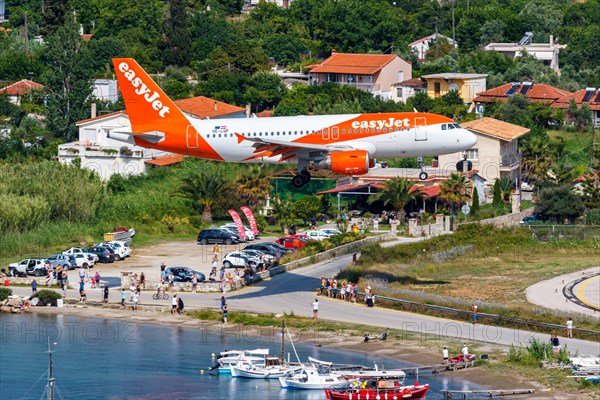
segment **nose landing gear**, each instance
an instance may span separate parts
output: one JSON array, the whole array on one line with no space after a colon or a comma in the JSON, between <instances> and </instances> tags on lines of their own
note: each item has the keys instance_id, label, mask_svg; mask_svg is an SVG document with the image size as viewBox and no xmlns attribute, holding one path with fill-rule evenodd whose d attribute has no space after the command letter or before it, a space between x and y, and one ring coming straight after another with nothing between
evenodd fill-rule
<instances>
[{"instance_id":1,"label":"nose landing gear","mask_svg":"<svg viewBox=\"0 0 600 400\"><path fill-rule=\"evenodd\" d=\"M425 181L423 180L427 180L428 176L427 172L424 171L424 167L425 165L423 161L423 157L417 157L417 160L419 164L421 171L419 175L419 179Z\"/></svg>"}]
</instances>

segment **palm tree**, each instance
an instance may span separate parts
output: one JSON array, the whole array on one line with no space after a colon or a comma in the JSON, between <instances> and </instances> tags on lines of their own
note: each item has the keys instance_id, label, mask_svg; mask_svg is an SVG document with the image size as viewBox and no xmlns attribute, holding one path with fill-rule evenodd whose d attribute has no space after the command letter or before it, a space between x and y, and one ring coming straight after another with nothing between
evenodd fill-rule
<instances>
[{"instance_id":1,"label":"palm tree","mask_svg":"<svg viewBox=\"0 0 600 400\"><path fill-rule=\"evenodd\" d=\"M451 218L450 229L453 230L453 225L456 206L459 206L466 203L470 198L469 189L471 188L471 184L464 174L452 173L448 179L440 184L440 197L451 205Z\"/></svg>"},{"instance_id":2,"label":"palm tree","mask_svg":"<svg viewBox=\"0 0 600 400\"><path fill-rule=\"evenodd\" d=\"M544 178L546 176L552 165L553 153L551 146L548 141L534 136L526 145L522 150L522 162L523 174L527 179L531 183Z\"/></svg>"},{"instance_id":3,"label":"palm tree","mask_svg":"<svg viewBox=\"0 0 600 400\"><path fill-rule=\"evenodd\" d=\"M413 187L414 183L405 178L397 177L384 182L385 189L369 197L368 203L372 204L377 201L383 201L384 206L385 205L391 204L399 216L404 214L404 208L406 204L423 196L420 187Z\"/></svg>"},{"instance_id":4,"label":"palm tree","mask_svg":"<svg viewBox=\"0 0 600 400\"><path fill-rule=\"evenodd\" d=\"M227 183L220 174L200 172L196 175L190 176L182 179L178 192L181 196L191 200L193 204L201 210L203 222L208 224L212 223L212 206L218 196L226 186Z\"/></svg>"},{"instance_id":5,"label":"palm tree","mask_svg":"<svg viewBox=\"0 0 600 400\"><path fill-rule=\"evenodd\" d=\"M246 167L238 178L236 184L237 190L241 198L245 200L247 206L252 209L264 203L269 195L271 188L270 181L270 177L265 173L265 169L259 165L253 165L248 168Z\"/></svg>"},{"instance_id":6,"label":"palm tree","mask_svg":"<svg viewBox=\"0 0 600 400\"><path fill-rule=\"evenodd\" d=\"M282 200L279 196L275 196L273 203L274 205L273 212L273 216L278 222L283 233L287 235L289 226L294 223L296 217L293 205L290 200Z\"/></svg>"}]
</instances>

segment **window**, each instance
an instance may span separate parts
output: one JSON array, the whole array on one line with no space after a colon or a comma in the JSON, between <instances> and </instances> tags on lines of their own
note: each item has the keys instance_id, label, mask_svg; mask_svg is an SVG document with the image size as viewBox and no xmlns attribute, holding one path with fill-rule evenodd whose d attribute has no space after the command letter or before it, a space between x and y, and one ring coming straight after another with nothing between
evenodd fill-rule
<instances>
[{"instance_id":1,"label":"window","mask_svg":"<svg viewBox=\"0 0 600 400\"><path fill-rule=\"evenodd\" d=\"M441 93L441 83L439 82L434 82L434 97L439 97Z\"/></svg>"},{"instance_id":2,"label":"window","mask_svg":"<svg viewBox=\"0 0 600 400\"><path fill-rule=\"evenodd\" d=\"M442 130L446 130L447 128L447 124L442 124L441 128Z\"/></svg>"},{"instance_id":3,"label":"window","mask_svg":"<svg viewBox=\"0 0 600 400\"><path fill-rule=\"evenodd\" d=\"M478 149L474 148L461 152L461 157L467 156L467 160L469 160L473 161L478 160Z\"/></svg>"},{"instance_id":4,"label":"window","mask_svg":"<svg viewBox=\"0 0 600 400\"><path fill-rule=\"evenodd\" d=\"M402 98L403 96L403 88L401 87L397 87L397 97Z\"/></svg>"}]
</instances>

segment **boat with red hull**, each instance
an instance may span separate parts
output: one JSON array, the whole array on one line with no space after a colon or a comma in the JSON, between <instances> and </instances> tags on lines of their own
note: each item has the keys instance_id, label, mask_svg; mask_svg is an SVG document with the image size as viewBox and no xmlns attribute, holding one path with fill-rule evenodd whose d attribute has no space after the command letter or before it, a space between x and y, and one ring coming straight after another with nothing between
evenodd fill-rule
<instances>
[{"instance_id":1,"label":"boat with red hull","mask_svg":"<svg viewBox=\"0 0 600 400\"><path fill-rule=\"evenodd\" d=\"M327 389L325 390L326 398L329 400L341 400L374 399L386 400L415 399L423 399L429 389L429 384L420 385L417 381L415 384L410 386L376 387L368 387L364 388L360 387L356 387L343 390Z\"/></svg>"}]
</instances>

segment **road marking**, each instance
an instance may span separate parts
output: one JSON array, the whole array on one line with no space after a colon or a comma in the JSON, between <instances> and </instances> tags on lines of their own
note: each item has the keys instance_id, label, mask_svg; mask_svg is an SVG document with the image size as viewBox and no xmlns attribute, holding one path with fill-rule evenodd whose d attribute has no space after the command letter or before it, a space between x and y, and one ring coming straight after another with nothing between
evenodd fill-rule
<instances>
[{"instance_id":1,"label":"road marking","mask_svg":"<svg viewBox=\"0 0 600 400\"><path fill-rule=\"evenodd\" d=\"M577 298L585 304L597 310L600 310L600 306L596 304L589 302L585 297L585 289L591 282L595 280L600 279L600 275L596 275L598 276L593 277L582 282L577 291Z\"/></svg>"}]
</instances>

